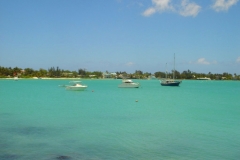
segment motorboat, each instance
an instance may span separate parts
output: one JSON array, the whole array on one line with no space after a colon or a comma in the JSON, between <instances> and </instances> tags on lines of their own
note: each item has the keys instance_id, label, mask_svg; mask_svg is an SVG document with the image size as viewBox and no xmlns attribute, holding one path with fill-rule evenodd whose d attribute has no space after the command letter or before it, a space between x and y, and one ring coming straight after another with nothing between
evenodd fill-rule
<instances>
[{"instance_id":1,"label":"motorboat","mask_svg":"<svg viewBox=\"0 0 240 160\"><path fill-rule=\"evenodd\" d=\"M122 84L119 84L118 87L121 88L139 88L140 87L140 83L136 83L129 79L123 79L122 82Z\"/></svg>"},{"instance_id":2,"label":"motorboat","mask_svg":"<svg viewBox=\"0 0 240 160\"><path fill-rule=\"evenodd\" d=\"M166 73L166 78L161 80L160 84L163 86L180 86L178 85L182 82L178 80L175 80L175 53L174 55L174 66L173 75L173 79L168 79L167 76L167 70Z\"/></svg>"},{"instance_id":3,"label":"motorboat","mask_svg":"<svg viewBox=\"0 0 240 160\"><path fill-rule=\"evenodd\" d=\"M73 81L69 82L71 84L69 85L65 85L66 89L69 90L81 91L86 89L87 87L87 85L84 85L80 82L82 81Z\"/></svg>"},{"instance_id":4,"label":"motorboat","mask_svg":"<svg viewBox=\"0 0 240 160\"><path fill-rule=\"evenodd\" d=\"M209 78L205 77L203 78L197 78L197 80L212 80Z\"/></svg>"}]
</instances>

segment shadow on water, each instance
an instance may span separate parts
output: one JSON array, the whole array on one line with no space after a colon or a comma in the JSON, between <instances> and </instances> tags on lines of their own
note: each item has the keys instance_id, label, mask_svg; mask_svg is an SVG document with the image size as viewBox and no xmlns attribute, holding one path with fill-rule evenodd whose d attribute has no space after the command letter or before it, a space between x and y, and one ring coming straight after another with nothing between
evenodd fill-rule
<instances>
[{"instance_id":1,"label":"shadow on water","mask_svg":"<svg viewBox=\"0 0 240 160\"><path fill-rule=\"evenodd\" d=\"M13 154L0 154L0 159L3 160L17 160L21 158L21 156Z\"/></svg>"},{"instance_id":2,"label":"shadow on water","mask_svg":"<svg viewBox=\"0 0 240 160\"><path fill-rule=\"evenodd\" d=\"M46 160L46 158L47 156L44 158L44 156L42 157L38 157L38 158L34 156L34 158L33 157L31 158L32 157L25 158L27 157L13 154L3 154L1 155L0 153L0 159L3 160L20 160L25 159L23 160L29 159L33 159L37 158L35 159L41 159L39 160L43 159ZM47 158L47 160L75 160L79 159L79 157L75 157L73 158L69 156L63 155L59 155L57 156L53 156L49 158Z\"/></svg>"},{"instance_id":3,"label":"shadow on water","mask_svg":"<svg viewBox=\"0 0 240 160\"><path fill-rule=\"evenodd\" d=\"M34 126L20 126L16 127L1 127L2 133L7 133L9 135L14 135L23 136L30 137L28 136L46 137L60 135L62 135L60 134L69 128L52 128L48 127Z\"/></svg>"},{"instance_id":4,"label":"shadow on water","mask_svg":"<svg viewBox=\"0 0 240 160\"><path fill-rule=\"evenodd\" d=\"M72 153L73 154L63 155L65 154L60 154L56 155L46 156L45 159L46 157L48 158L43 160L85 160L85 158L84 158L80 155L79 155Z\"/></svg>"},{"instance_id":5,"label":"shadow on water","mask_svg":"<svg viewBox=\"0 0 240 160\"><path fill-rule=\"evenodd\" d=\"M69 156L68 156L60 155L62 156L57 156L56 159L59 160L68 160L73 159Z\"/></svg>"},{"instance_id":6,"label":"shadow on water","mask_svg":"<svg viewBox=\"0 0 240 160\"><path fill-rule=\"evenodd\" d=\"M60 139L54 139L57 141L45 141L46 137L53 137L57 136L57 133L61 135L61 131L63 128L59 128L51 129L43 127L23 126L21 127L14 127L10 128L10 127L1 128L0 139L0 160L30 160L34 159L41 160L78 160L80 159L85 160L94 157L94 159L101 159L91 155L86 155L74 152L68 150L73 147L70 146L76 141L73 140L68 143L67 147L58 140ZM23 137L26 137L26 142L21 140L24 140ZM59 141L60 145L54 145ZM68 128L64 128L64 130L70 129ZM34 139L38 139L39 140L34 141ZM63 148L65 151L61 152ZM32 138L30 137L35 138L30 140L28 140ZM28 150L26 153L26 149Z\"/></svg>"},{"instance_id":7,"label":"shadow on water","mask_svg":"<svg viewBox=\"0 0 240 160\"><path fill-rule=\"evenodd\" d=\"M40 127L25 127L21 128L12 128L7 131L20 135L30 136L33 135L44 135L48 132L46 128Z\"/></svg>"},{"instance_id":8,"label":"shadow on water","mask_svg":"<svg viewBox=\"0 0 240 160\"><path fill-rule=\"evenodd\" d=\"M0 113L0 117L8 117L14 114L9 113Z\"/></svg>"}]
</instances>

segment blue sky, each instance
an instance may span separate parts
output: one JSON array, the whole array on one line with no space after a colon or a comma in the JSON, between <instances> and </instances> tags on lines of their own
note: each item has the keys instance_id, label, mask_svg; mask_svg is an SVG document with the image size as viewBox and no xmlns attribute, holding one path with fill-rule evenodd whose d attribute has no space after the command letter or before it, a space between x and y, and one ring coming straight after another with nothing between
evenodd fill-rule
<instances>
[{"instance_id":1,"label":"blue sky","mask_svg":"<svg viewBox=\"0 0 240 160\"><path fill-rule=\"evenodd\" d=\"M9 67L32 68L37 70L41 68L46 69L59 66L61 69L76 70L83 68L89 71L107 71L111 72L120 71L126 71L131 74L137 70L154 73L158 71L165 71L165 64L168 63L168 71L173 67L173 62L174 52L176 55L176 69L181 72L185 70L189 70L201 73L222 73L224 72L240 74L240 4L239 0L20 0L0 0L0 66Z\"/></svg>"}]
</instances>

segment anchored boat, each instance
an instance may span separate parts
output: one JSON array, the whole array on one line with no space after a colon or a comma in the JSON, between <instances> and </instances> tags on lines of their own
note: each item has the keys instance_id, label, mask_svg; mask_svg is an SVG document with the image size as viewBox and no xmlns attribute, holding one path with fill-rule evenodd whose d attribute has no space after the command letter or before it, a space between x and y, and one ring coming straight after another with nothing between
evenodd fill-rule
<instances>
[{"instance_id":1,"label":"anchored boat","mask_svg":"<svg viewBox=\"0 0 240 160\"><path fill-rule=\"evenodd\" d=\"M73 90L78 91L85 90L87 87L87 85L85 85L81 84L81 81L72 81L68 83L71 83L71 85L66 85L66 89L69 90Z\"/></svg>"},{"instance_id":2,"label":"anchored boat","mask_svg":"<svg viewBox=\"0 0 240 160\"><path fill-rule=\"evenodd\" d=\"M173 79L168 79L167 76L167 70L166 73L166 79L162 79L160 83L162 86L180 86L178 85L182 82L178 80L175 80L175 53L174 55L174 66L173 75Z\"/></svg>"},{"instance_id":3,"label":"anchored boat","mask_svg":"<svg viewBox=\"0 0 240 160\"><path fill-rule=\"evenodd\" d=\"M140 87L140 83L136 83L129 79L124 79L123 81L122 79L122 84L119 84L118 87L121 88L139 88Z\"/></svg>"}]
</instances>

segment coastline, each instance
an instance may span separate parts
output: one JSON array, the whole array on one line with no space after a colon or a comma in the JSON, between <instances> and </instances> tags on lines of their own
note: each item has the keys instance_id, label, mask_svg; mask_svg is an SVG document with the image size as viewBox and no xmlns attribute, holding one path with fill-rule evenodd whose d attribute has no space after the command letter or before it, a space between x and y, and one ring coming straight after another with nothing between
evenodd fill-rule
<instances>
[{"instance_id":1,"label":"coastline","mask_svg":"<svg viewBox=\"0 0 240 160\"><path fill-rule=\"evenodd\" d=\"M26 78L19 78L15 79L15 77L12 77L8 78L0 78L0 80L16 80L14 81L23 80L120 80L122 79L108 78L65 78L67 77L63 78L54 78L44 77L40 78L36 77ZM222 80L216 79L207 80L203 79L177 79L175 80L184 81L193 80L193 81L197 80L195 81L240 81L240 80L230 79L226 79ZM140 80L156 80L160 81L166 78L154 79L137 79L131 78L129 79Z\"/></svg>"},{"instance_id":2,"label":"coastline","mask_svg":"<svg viewBox=\"0 0 240 160\"><path fill-rule=\"evenodd\" d=\"M45 77L47 78L18 78L18 80L22 79L26 79L37 80L42 80L40 79L45 80L61 80L72 79L70 80L75 79L77 79L78 80L83 78L49 78ZM1 79L14 80L15 80L14 77L12 78L0 78Z\"/></svg>"},{"instance_id":3,"label":"coastline","mask_svg":"<svg viewBox=\"0 0 240 160\"><path fill-rule=\"evenodd\" d=\"M27 79L32 80L117 80L113 78L102 79L104 78L99 79L95 78L50 78L46 77L42 78L36 78L32 77L34 78L19 78L16 80L22 80L20 79L25 80L29 80ZM0 78L0 80L15 80L13 76L12 78Z\"/></svg>"}]
</instances>

